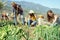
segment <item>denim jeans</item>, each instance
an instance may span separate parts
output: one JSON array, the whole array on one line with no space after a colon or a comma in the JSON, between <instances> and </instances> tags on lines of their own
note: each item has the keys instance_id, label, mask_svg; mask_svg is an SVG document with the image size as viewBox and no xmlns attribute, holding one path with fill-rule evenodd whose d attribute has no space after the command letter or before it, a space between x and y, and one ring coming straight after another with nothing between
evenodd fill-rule
<instances>
[{"instance_id":1,"label":"denim jeans","mask_svg":"<svg viewBox=\"0 0 60 40\"><path fill-rule=\"evenodd\" d=\"M28 20L28 26L29 28L32 23L34 26L38 23L36 21Z\"/></svg>"},{"instance_id":2,"label":"denim jeans","mask_svg":"<svg viewBox=\"0 0 60 40\"><path fill-rule=\"evenodd\" d=\"M23 25L25 24L25 20L23 15L20 14L21 22Z\"/></svg>"}]
</instances>

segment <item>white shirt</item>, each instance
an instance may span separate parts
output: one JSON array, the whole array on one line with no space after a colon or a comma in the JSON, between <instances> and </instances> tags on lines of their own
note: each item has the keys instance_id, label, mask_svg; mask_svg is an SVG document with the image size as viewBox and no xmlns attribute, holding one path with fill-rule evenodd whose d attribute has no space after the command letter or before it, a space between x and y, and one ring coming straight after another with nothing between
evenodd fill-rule
<instances>
[{"instance_id":1,"label":"white shirt","mask_svg":"<svg viewBox=\"0 0 60 40\"><path fill-rule=\"evenodd\" d=\"M40 18L38 18L38 25L40 25L44 24L44 19Z\"/></svg>"}]
</instances>

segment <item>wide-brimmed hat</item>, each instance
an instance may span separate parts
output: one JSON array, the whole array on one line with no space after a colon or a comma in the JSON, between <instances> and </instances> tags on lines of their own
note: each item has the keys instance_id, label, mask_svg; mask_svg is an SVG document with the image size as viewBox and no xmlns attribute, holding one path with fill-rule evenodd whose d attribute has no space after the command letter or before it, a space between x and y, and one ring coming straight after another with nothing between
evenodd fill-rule
<instances>
[{"instance_id":1,"label":"wide-brimmed hat","mask_svg":"<svg viewBox=\"0 0 60 40\"><path fill-rule=\"evenodd\" d=\"M34 12L35 11L31 10L30 9L29 14L34 13Z\"/></svg>"}]
</instances>

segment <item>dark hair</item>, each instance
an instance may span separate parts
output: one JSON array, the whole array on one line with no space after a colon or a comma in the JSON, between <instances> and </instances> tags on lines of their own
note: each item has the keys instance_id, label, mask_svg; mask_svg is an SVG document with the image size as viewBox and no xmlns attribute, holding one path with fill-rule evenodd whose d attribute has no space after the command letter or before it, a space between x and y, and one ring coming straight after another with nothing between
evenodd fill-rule
<instances>
[{"instance_id":1,"label":"dark hair","mask_svg":"<svg viewBox=\"0 0 60 40\"><path fill-rule=\"evenodd\" d=\"M17 9L17 4L16 3L13 5L14 9Z\"/></svg>"},{"instance_id":2,"label":"dark hair","mask_svg":"<svg viewBox=\"0 0 60 40\"><path fill-rule=\"evenodd\" d=\"M22 6L15 3L13 6L13 8L17 10L19 12L23 12L23 9L20 7ZM18 7L17 8L17 6L18 6Z\"/></svg>"},{"instance_id":3,"label":"dark hair","mask_svg":"<svg viewBox=\"0 0 60 40\"><path fill-rule=\"evenodd\" d=\"M52 22L54 18L54 14L52 10L48 10L47 14L47 18L49 22ZM52 13L52 17L50 16L49 16L48 12L49 14L49 12Z\"/></svg>"},{"instance_id":4,"label":"dark hair","mask_svg":"<svg viewBox=\"0 0 60 40\"><path fill-rule=\"evenodd\" d=\"M28 15L32 16L31 17L35 15L32 13Z\"/></svg>"}]
</instances>

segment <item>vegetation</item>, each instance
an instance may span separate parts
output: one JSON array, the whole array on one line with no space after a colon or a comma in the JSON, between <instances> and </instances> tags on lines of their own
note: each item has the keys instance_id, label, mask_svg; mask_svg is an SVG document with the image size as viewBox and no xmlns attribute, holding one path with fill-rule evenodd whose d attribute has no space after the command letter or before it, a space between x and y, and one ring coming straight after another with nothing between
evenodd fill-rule
<instances>
[{"instance_id":1,"label":"vegetation","mask_svg":"<svg viewBox=\"0 0 60 40\"><path fill-rule=\"evenodd\" d=\"M0 21L0 40L60 40L60 25L57 25L58 26L40 25L39 27L38 25L36 27L28 27L27 25L22 25L22 24L19 24L15 26L13 23L13 21L4 21L4 20ZM29 9L34 9L36 11L35 9L35 6L38 6L35 4L35 6L32 6L32 8L30 8L30 6L29 6L28 7L26 6L26 9L25 6L22 7L25 8L24 11L25 11L24 13L25 13L26 16L28 14ZM2 2L0 2L0 9L2 9L3 8L3 3ZM40 11L40 8L39 8L41 6L37 7L39 10L37 10L38 14L40 14L38 11ZM27 2L23 4L28 4ZM7 8L8 9L10 10L11 8L10 9L7 7L5 9ZM43 9L42 10L44 9L43 6L42 6ZM32 5L34 5L33 3ZM9 2L7 3L8 4ZM31 4L31 3L28 3ZM10 5L10 6L12 6ZM6 1L6 0L5 0ZM20 2L19 2L20 3ZM29 8L29 9L28 9ZM43 11L44 12L44 11Z\"/></svg>"},{"instance_id":2,"label":"vegetation","mask_svg":"<svg viewBox=\"0 0 60 40\"><path fill-rule=\"evenodd\" d=\"M3 21L2 24L0 23L1 24L0 29L0 40L21 40L21 38L23 38L27 40L28 40L28 32L27 32L20 27L12 25L13 24L9 24L12 22L9 22ZM3 22L4 22L4 23L3 24Z\"/></svg>"},{"instance_id":3,"label":"vegetation","mask_svg":"<svg viewBox=\"0 0 60 40\"><path fill-rule=\"evenodd\" d=\"M0 9L4 8L3 7L3 3L1 1L0 3Z\"/></svg>"},{"instance_id":4,"label":"vegetation","mask_svg":"<svg viewBox=\"0 0 60 40\"><path fill-rule=\"evenodd\" d=\"M44 25L33 27L29 27L25 25L26 26L20 25L15 26L14 27L13 22L9 21L1 21L0 24L0 40L60 40L60 27L58 26L53 26L55 27L52 26Z\"/></svg>"},{"instance_id":5,"label":"vegetation","mask_svg":"<svg viewBox=\"0 0 60 40\"><path fill-rule=\"evenodd\" d=\"M53 26L41 25L42 26L37 26L34 31L35 39L36 40L60 40L60 30L59 26L54 26L53 28Z\"/></svg>"}]
</instances>

